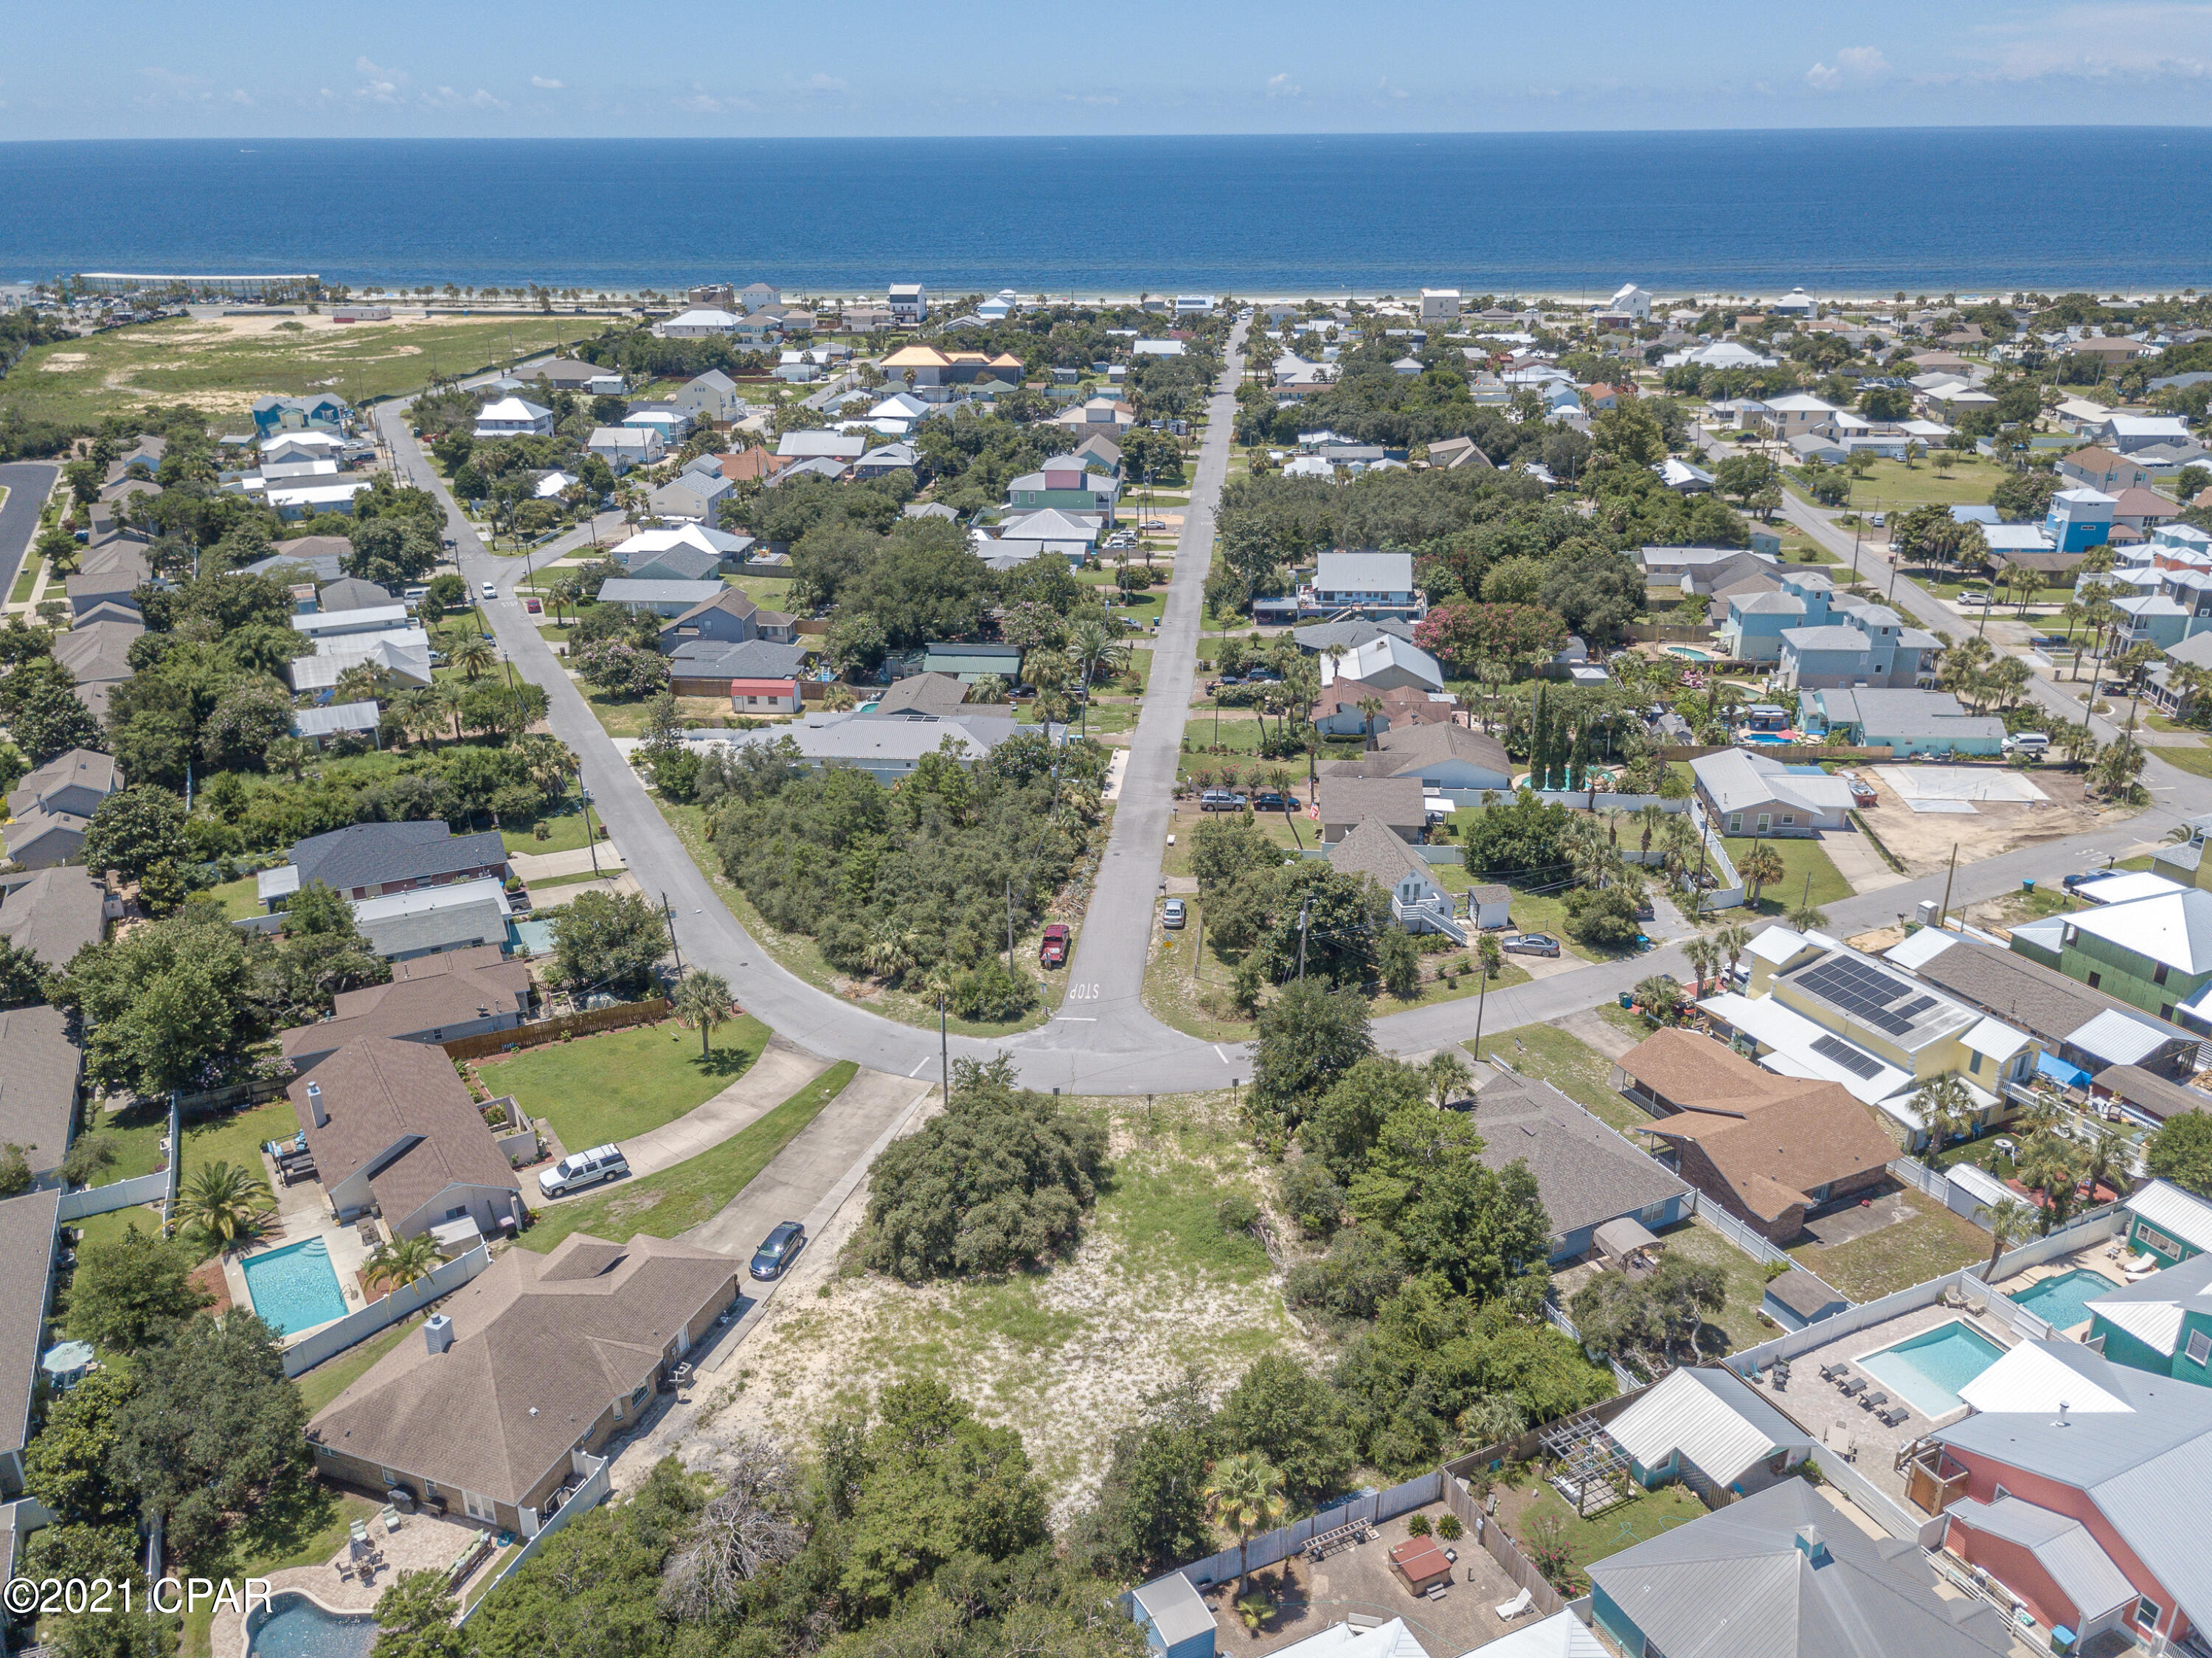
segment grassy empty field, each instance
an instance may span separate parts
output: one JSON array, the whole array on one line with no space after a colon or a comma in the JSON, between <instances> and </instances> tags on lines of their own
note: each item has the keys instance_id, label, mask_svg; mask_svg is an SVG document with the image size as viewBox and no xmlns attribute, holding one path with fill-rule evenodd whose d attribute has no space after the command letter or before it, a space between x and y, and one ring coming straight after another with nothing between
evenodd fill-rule
<instances>
[{"instance_id":1,"label":"grassy empty field","mask_svg":"<svg viewBox=\"0 0 2212 1658\"><path fill-rule=\"evenodd\" d=\"M259 394L331 390L350 403L412 390L437 377L473 371L599 333L606 325L598 319L550 317L401 319L387 323L337 325L325 316L179 319L109 331L33 349L14 367L0 392L0 405L27 418L80 425L150 403L187 403L217 416L242 416Z\"/></svg>"},{"instance_id":2,"label":"grassy empty field","mask_svg":"<svg viewBox=\"0 0 2212 1658\"><path fill-rule=\"evenodd\" d=\"M1911 1218L1836 1246L1802 1245L1788 1251L1798 1263L1856 1303L1866 1303L1988 1258L1990 1236L1972 1223L1913 1190L1900 1194L1913 1213Z\"/></svg>"}]
</instances>

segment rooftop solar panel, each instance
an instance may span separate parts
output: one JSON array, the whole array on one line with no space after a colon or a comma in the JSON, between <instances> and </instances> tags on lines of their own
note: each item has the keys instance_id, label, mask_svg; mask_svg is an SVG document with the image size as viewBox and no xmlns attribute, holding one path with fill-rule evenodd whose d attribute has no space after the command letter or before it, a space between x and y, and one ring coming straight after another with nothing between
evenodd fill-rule
<instances>
[{"instance_id":1,"label":"rooftop solar panel","mask_svg":"<svg viewBox=\"0 0 2212 1658\"><path fill-rule=\"evenodd\" d=\"M1822 1035L1814 1044L1814 1050L1862 1078L1870 1078L1879 1074L1881 1067L1879 1061L1855 1049L1832 1035Z\"/></svg>"}]
</instances>

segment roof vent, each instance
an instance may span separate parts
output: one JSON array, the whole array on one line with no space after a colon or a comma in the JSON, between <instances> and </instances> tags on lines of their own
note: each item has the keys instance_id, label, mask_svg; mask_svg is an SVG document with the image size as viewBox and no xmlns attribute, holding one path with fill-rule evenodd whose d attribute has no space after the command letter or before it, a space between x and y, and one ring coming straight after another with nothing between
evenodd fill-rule
<instances>
[{"instance_id":1,"label":"roof vent","mask_svg":"<svg viewBox=\"0 0 2212 1658\"><path fill-rule=\"evenodd\" d=\"M445 1314L434 1314L423 1324L423 1333L428 1351L433 1355L442 1354L449 1350L453 1341L453 1325L451 1318Z\"/></svg>"},{"instance_id":2,"label":"roof vent","mask_svg":"<svg viewBox=\"0 0 2212 1658\"><path fill-rule=\"evenodd\" d=\"M318 1082L310 1081L307 1086L306 1096L313 1125L319 1127L327 1125L327 1116L323 1104L321 1086Z\"/></svg>"},{"instance_id":3,"label":"roof vent","mask_svg":"<svg viewBox=\"0 0 2212 1658\"><path fill-rule=\"evenodd\" d=\"M1816 1526L1808 1524L1797 1528L1795 1538L1796 1546L1814 1568L1818 1568L1829 1563L1831 1556L1820 1530Z\"/></svg>"}]
</instances>

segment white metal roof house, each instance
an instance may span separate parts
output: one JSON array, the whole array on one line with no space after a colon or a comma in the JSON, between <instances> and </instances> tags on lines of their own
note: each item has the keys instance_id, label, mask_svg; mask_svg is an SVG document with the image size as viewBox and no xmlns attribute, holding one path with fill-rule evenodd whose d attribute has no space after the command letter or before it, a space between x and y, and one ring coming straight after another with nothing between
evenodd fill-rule
<instances>
[{"instance_id":1,"label":"white metal roof house","mask_svg":"<svg viewBox=\"0 0 2212 1658\"><path fill-rule=\"evenodd\" d=\"M477 414L472 434L478 440L529 434L550 434L555 419L550 410L514 395L488 403Z\"/></svg>"},{"instance_id":2,"label":"white metal roof house","mask_svg":"<svg viewBox=\"0 0 2212 1658\"><path fill-rule=\"evenodd\" d=\"M665 447L660 433L651 427L617 425L595 427L586 444L587 452L605 460L617 474L636 465L652 464L659 460Z\"/></svg>"},{"instance_id":3,"label":"white metal roof house","mask_svg":"<svg viewBox=\"0 0 2212 1658\"><path fill-rule=\"evenodd\" d=\"M1725 1368L1683 1368L1670 1373L1607 1425L1607 1433L1633 1460L1638 1479L1653 1486L1694 1470L1717 1488L1741 1492L1785 1473L1813 1453L1808 1435Z\"/></svg>"},{"instance_id":4,"label":"white metal roof house","mask_svg":"<svg viewBox=\"0 0 2212 1658\"><path fill-rule=\"evenodd\" d=\"M462 948L505 944L511 909L500 878L489 877L357 901L354 905L355 924L376 953L395 961Z\"/></svg>"},{"instance_id":5,"label":"white metal roof house","mask_svg":"<svg viewBox=\"0 0 2212 1658\"><path fill-rule=\"evenodd\" d=\"M1404 552L1328 551L1320 554L1312 583L1300 591L1301 613L1320 616L1358 616L1419 621L1427 613L1425 603L1414 584L1412 554Z\"/></svg>"},{"instance_id":6,"label":"white metal roof house","mask_svg":"<svg viewBox=\"0 0 2212 1658\"><path fill-rule=\"evenodd\" d=\"M599 595L599 603L623 604L672 618L720 596L726 585L719 581L625 578L611 578L602 584Z\"/></svg>"},{"instance_id":7,"label":"white metal roof house","mask_svg":"<svg viewBox=\"0 0 2212 1658\"><path fill-rule=\"evenodd\" d=\"M1738 748L1701 756L1691 762L1695 785L1709 810L1723 823L1725 834L1804 838L1819 830L1842 830L1848 827L1851 798L1849 780L1822 774L1817 767L1794 767Z\"/></svg>"}]
</instances>

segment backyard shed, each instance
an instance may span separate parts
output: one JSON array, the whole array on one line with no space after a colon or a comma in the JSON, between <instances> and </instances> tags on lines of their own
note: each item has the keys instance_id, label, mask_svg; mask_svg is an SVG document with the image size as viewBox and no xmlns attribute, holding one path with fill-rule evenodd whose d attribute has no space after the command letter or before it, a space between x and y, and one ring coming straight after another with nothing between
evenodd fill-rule
<instances>
[{"instance_id":1,"label":"backyard shed","mask_svg":"<svg viewBox=\"0 0 2212 1658\"><path fill-rule=\"evenodd\" d=\"M1701 1476L1720 1487L1735 1489L1763 1464L1777 1475L1809 1456L1813 1443L1806 1433L1753 1392L1730 1370L1717 1369L1679 1369L1657 1383L1607 1426L1611 1436L1634 1461L1638 1479L1650 1486L1679 1475L1695 1488Z\"/></svg>"},{"instance_id":2,"label":"backyard shed","mask_svg":"<svg viewBox=\"0 0 2212 1658\"><path fill-rule=\"evenodd\" d=\"M1150 1649L1162 1658L1213 1658L1216 1626L1208 1607L1184 1575L1179 1570L1132 1591L1136 1610L1133 1620L1144 1630Z\"/></svg>"}]
</instances>

